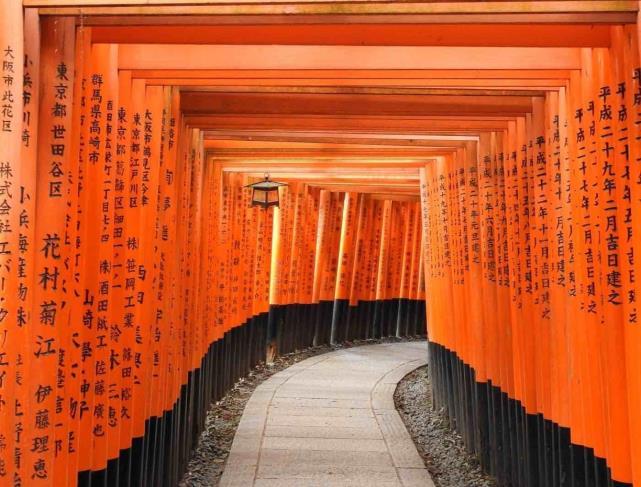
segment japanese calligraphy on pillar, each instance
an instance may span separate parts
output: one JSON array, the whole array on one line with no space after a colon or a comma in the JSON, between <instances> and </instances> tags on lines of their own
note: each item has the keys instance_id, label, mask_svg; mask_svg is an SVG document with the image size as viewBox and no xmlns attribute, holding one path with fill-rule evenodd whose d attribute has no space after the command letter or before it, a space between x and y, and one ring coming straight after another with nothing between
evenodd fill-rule
<instances>
[{"instance_id":1,"label":"japanese calligraphy on pillar","mask_svg":"<svg viewBox=\"0 0 641 487\"><path fill-rule=\"evenodd\" d=\"M70 262L66 257L71 246L66 225L70 212L69 204L71 168L71 123L73 107L74 67L74 31L72 19L43 21L40 82L42 86L40 103L37 166L36 214L40 217L35 221L35 287L33 291L33 319L30 360L32 379L30 395L30 407L37 412L29 429L31 433L27 473L32 480L66 479L66 472L56 469L54 476L55 458L69 449L69 437L66 420L68 413L65 394L68 345L66 338L69 313ZM58 44L65 44L65 49L58 49Z\"/></svg>"}]
</instances>

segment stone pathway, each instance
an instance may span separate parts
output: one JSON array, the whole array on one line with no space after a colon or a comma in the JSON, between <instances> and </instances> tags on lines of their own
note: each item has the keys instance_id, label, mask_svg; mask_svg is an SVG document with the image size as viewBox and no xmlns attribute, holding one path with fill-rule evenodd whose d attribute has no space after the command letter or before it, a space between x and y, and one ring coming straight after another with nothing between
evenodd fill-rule
<instances>
[{"instance_id":1,"label":"stone pathway","mask_svg":"<svg viewBox=\"0 0 641 487\"><path fill-rule=\"evenodd\" d=\"M330 486L405 487L434 487L432 481L394 405L393 395L397 383L408 373L426 362L428 344L421 342L407 342L355 347L306 359L273 376L256 388L243 413L220 484L221 487L326 487Z\"/></svg>"}]
</instances>

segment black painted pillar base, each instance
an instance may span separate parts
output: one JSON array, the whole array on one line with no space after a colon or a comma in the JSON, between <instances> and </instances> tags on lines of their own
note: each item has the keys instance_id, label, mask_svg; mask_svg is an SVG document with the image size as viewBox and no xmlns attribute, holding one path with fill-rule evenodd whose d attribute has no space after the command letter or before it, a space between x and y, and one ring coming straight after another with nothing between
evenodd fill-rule
<instances>
[{"instance_id":1,"label":"black painted pillar base","mask_svg":"<svg viewBox=\"0 0 641 487\"><path fill-rule=\"evenodd\" d=\"M477 382L474 370L459 359L455 353L436 343L429 342L429 363L433 392L433 403L435 408L444 408L469 450L478 456L484 469L499 480L500 485L523 487L633 487L629 484L614 481L605 460L596 456L591 448L571 443L570 430L555 423L539 414L528 413L519 401L509 398L507 394L490 382Z\"/></svg>"},{"instance_id":2,"label":"black painted pillar base","mask_svg":"<svg viewBox=\"0 0 641 487\"><path fill-rule=\"evenodd\" d=\"M270 305L268 314L267 327L266 363L273 363L274 360L279 353L280 340L279 339L281 334L280 325L280 307L277 305Z\"/></svg>"},{"instance_id":3,"label":"black painted pillar base","mask_svg":"<svg viewBox=\"0 0 641 487\"><path fill-rule=\"evenodd\" d=\"M333 302L333 308L330 333L330 343L333 345L345 340L346 335L347 313L349 305L349 301L344 299L338 299Z\"/></svg>"},{"instance_id":4,"label":"black painted pillar base","mask_svg":"<svg viewBox=\"0 0 641 487\"><path fill-rule=\"evenodd\" d=\"M96 471L83 471L78 474L78 484L83 487L172 487L178 484L184 473L193 450L205 425L206 415L211 403L222 398L240 377L245 376L254 366L270 357L315 345L328 345L333 338L335 343L357 339L364 339L396 334L399 321L403 322L403 312L407 317L409 334L412 321L419 322L421 318L411 310L419 309L414 301L408 301L406 311L398 300L384 302L360 301L351 307L347 299L309 304L294 304L286 306L270 306L269 311L250 318L244 323L230 329L219 339L209 345L196 369L187 372L187 379L173 405L160 416L147 419L143 436L134 438L129 448L121 450L117 458L110 459L104 469ZM573 465L578 462L573 456Z\"/></svg>"}]
</instances>

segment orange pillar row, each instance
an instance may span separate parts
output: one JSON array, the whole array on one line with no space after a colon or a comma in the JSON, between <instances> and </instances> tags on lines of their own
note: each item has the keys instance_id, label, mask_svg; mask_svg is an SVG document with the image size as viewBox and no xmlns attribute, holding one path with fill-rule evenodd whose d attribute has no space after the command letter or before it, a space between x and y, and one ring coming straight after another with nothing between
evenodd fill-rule
<instances>
[{"instance_id":1,"label":"orange pillar row","mask_svg":"<svg viewBox=\"0 0 641 487\"><path fill-rule=\"evenodd\" d=\"M347 192L344 197L340 237L337 260L335 289L331 328L330 341L333 344L340 340L338 336L338 330L345 327L349 304L349 298L348 293L351 276L355 234L357 225L358 203L357 195Z\"/></svg>"},{"instance_id":2,"label":"orange pillar row","mask_svg":"<svg viewBox=\"0 0 641 487\"><path fill-rule=\"evenodd\" d=\"M395 335L398 322L403 321L402 335L422 333L424 319L418 304L421 300L418 278L414 279L414 289L410 290L411 274L419 274L420 262L417 234L410 229L418 217L418 204L372 198L364 194L317 190L300 183L291 183L282 189L280 206L273 215L268 339L274 353L287 353L311 344L318 345L362 338L377 338ZM398 304L402 298L409 302L402 314ZM407 277L407 284L402 284L404 273ZM380 327L372 325L374 318Z\"/></svg>"},{"instance_id":3,"label":"orange pillar row","mask_svg":"<svg viewBox=\"0 0 641 487\"><path fill-rule=\"evenodd\" d=\"M637 348L637 281L634 256L638 253L636 194L638 189L638 39L635 27L611 27L611 47L581 49L581 69L572 73L567 86L532 98L532 112L515 118L504 130L481 132L476 148L426 165L421 171L423 250L430 349L436 401L448 407L469 447L478 452L485 467L503 481L519 485L558 485L564 478L576 485L636 485L639 481L639 392Z\"/></svg>"},{"instance_id":4,"label":"orange pillar row","mask_svg":"<svg viewBox=\"0 0 641 487\"><path fill-rule=\"evenodd\" d=\"M132 482L157 483L162 475L178 479L189 456L191 432L201 428L207 404L263 357L268 269L262 264L258 283L250 289L247 268L260 252L264 264L270 258L271 242L255 232L253 223L262 219L264 231L271 227L271 215L251 210L242 221L250 196L236 182L228 200L228 220L220 223L222 174L203 157L201 132L185 127L181 120L178 90L146 85L116 67L117 46L91 43L91 29L77 29L72 18L39 20L32 9L28 13L23 37L20 5L16 5L10 28L3 28L3 77L13 88L4 92L2 144L2 232L3 282L0 319L7 322L1 348L2 425L8 434L3 440L0 476L22 484L56 485L106 481L110 485ZM230 227L225 234L226 253L221 259L209 236L222 226ZM235 272L225 283L216 277L220 261ZM240 338L254 343L251 355L241 349ZM212 302L208 289L224 289ZM243 337L228 338L241 326ZM210 311L222 318L209 322Z\"/></svg>"}]
</instances>

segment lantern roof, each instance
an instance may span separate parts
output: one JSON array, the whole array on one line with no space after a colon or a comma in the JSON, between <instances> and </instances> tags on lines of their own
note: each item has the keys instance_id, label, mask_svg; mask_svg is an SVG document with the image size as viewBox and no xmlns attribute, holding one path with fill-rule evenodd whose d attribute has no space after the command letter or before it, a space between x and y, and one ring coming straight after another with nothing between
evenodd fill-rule
<instances>
[{"instance_id":1,"label":"lantern roof","mask_svg":"<svg viewBox=\"0 0 641 487\"><path fill-rule=\"evenodd\" d=\"M265 176L265 179L247 185L244 187L251 187L255 189L270 190L276 189L281 186L285 186L288 184L270 180L269 176Z\"/></svg>"}]
</instances>

